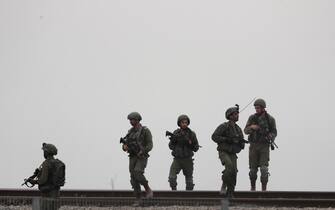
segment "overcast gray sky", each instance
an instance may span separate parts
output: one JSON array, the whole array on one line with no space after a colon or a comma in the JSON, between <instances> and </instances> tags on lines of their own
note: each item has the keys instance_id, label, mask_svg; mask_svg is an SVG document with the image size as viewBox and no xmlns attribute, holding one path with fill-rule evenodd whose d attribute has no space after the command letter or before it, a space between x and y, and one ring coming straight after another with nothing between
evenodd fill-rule
<instances>
[{"instance_id":1,"label":"overcast gray sky","mask_svg":"<svg viewBox=\"0 0 335 210\"><path fill-rule=\"evenodd\" d=\"M215 144L210 137L215 128L225 120L224 115L225 110L237 103L244 107L253 97L262 97L268 102L268 110L277 120L279 149L271 153L269 190L334 190L335 169L333 165L335 146L333 135L335 128L334 72L335 62L335 1L317 0L246 1L154 0L140 1L116 0L112 1L62 0L53 1L45 0L0 0L0 158L2 170L0 177L0 188L19 188L23 178L29 175L43 160L41 145L44 141L55 144L59 150L59 156L67 165L67 188L92 189L111 189L111 178L116 189L130 189L127 155L120 149L119 138L125 135L130 126L126 118L128 113L135 110L143 115L143 123L152 130L154 145L145 174L154 189L170 189L167 180L169 168L172 160L164 132L175 129L177 116L183 113L190 115L192 129L196 132L202 148L195 156L195 190L218 190L221 184L221 167ZM237 190L249 190L248 167L248 149L239 153ZM255 111L251 105L240 116L239 125L244 128L247 118ZM180 189L184 188L184 178L182 174L178 178Z\"/></svg>"}]
</instances>

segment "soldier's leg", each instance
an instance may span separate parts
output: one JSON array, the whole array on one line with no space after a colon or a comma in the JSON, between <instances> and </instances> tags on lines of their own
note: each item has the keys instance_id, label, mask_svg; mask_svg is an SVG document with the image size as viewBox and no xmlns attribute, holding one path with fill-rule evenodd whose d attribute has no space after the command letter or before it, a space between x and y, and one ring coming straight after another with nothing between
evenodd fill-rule
<instances>
[{"instance_id":1,"label":"soldier's leg","mask_svg":"<svg viewBox=\"0 0 335 210\"><path fill-rule=\"evenodd\" d=\"M222 175L221 177L222 181L222 185L220 190L220 194L222 195L226 194L227 189L225 188L227 188L227 184L226 184L223 176L225 169L222 171ZM219 152L219 158L221 162L222 166L225 166L225 162L224 155L221 155L221 152Z\"/></svg>"},{"instance_id":2,"label":"soldier's leg","mask_svg":"<svg viewBox=\"0 0 335 210\"><path fill-rule=\"evenodd\" d=\"M145 170L147 163L148 158L144 157L142 158L137 158L137 160L134 169L134 176L137 182L138 182L142 185L144 185L148 183L148 182L145 176L144 175Z\"/></svg>"},{"instance_id":3,"label":"soldier's leg","mask_svg":"<svg viewBox=\"0 0 335 210\"><path fill-rule=\"evenodd\" d=\"M183 173L185 177L186 186L186 190L192 190L194 189L193 174L194 167L194 163L192 158L187 158L183 160L182 169L183 169Z\"/></svg>"},{"instance_id":4,"label":"soldier's leg","mask_svg":"<svg viewBox=\"0 0 335 210\"><path fill-rule=\"evenodd\" d=\"M60 204L59 199L60 193L59 189L55 189L51 191L49 195L51 196L49 197L53 200L50 200L50 202L52 206L50 209L47 210L56 210L60 208Z\"/></svg>"},{"instance_id":5,"label":"soldier's leg","mask_svg":"<svg viewBox=\"0 0 335 210\"><path fill-rule=\"evenodd\" d=\"M256 190L256 184L257 176L259 161L259 155L257 149L257 145L253 143L251 143L249 147L249 175L251 186L251 190L254 191Z\"/></svg>"},{"instance_id":6,"label":"soldier's leg","mask_svg":"<svg viewBox=\"0 0 335 210\"><path fill-rule=\"evenodd\" d=\"M237 175L237 155L235 154L230 154L230 159L232 164L231 169L231 184L227 185L227 197L233 197L233 194L235 190Z\"/></svg>"},{"instance_id":7,"label":"soldier's leg","mask_svg":"<svg viewBox=\"0 0 335 210\"><path fill-rule=\"evenodd\" d=\"M136 198L140 198L141 196L141 189L140 184L136 179L135 168L137 161L137 157L129 157L129 167L130 177L130 181L131 185L134 190L134 195L135 193Z\"/></svg>"},{"instance_id":8,"label":"soldier's leg","mask_svg":"<svg viewBox=\"0 0 335 210\"><path fill-rule=\"evenodd\" d=\"M235 188L237 181L237 171L238 173L237 164L237 155L235 154L233 155L231 155L231 159L233 164L233 183L232 181L234 188L233 186L233 190L235 190Z\"/></svg>"},{"instance_id":9,"label":"soldier's leg","mask_svg":"<svg viewBox=\"0 0 335 210\"><path fill-rule=\"evenodd\" d=\"M265 144L263 144L260 153L260 168L261 176L262 190L265 191L267 190L267 186L269 174L268 165L269 167L270 154L270 150L269 145Z\"/></svg>"},{"instance_id":10,"label":"soldier's leg","mask_svg":"<svg viewBox=\"0 0 335 210\"><path fill-rule=\"evenodd\" d=\"M170 167L169 176L169 180L170 186L172 190L176 190L177 188L177 176L181 170L181 167L178 159L174 158L172 163Z\"/></svg>"},{"instance_id":11,"label":"soldier's leg","mask_svg":"<svg viewBox=\"0 0 335 210\"><path fill-rule=\"evenodd\" d=\"M236 155L231 155L225 152L220 152L219 154L221 162L224 164L225 168L223 172L222 173L222 179L223 183L227 186L227 194L229 189L229 191L230 191L234 189L234 177L235 171L234 160L236 157Z\"/></svg>"},{"instance_id":12,"label":"soldier's leg","mask_svg":"<svg viewBox=\"0 0 335 210\"><path fill-rule=\"evenodd\" d=\"M54 189L49 191L43 192L41 194L41 201L40 206L41 204L41 209L50 210L55 210L59 209L60 205L59 200L59 189Z\"/></svg>"},{"instance_id":13,"label":"soldier's leg","mask_svg":"<svg viewBox=\"0 0 335 210\"><path fill-rule=\"evenodd\" d=\"M146 197L148 198L152 198L153 197L153 193L151 189L148 184L148 182L145 176L144 175L145 169L147 165L148 158L146 157L140 157L142 158L138 158L138 159L135 166L134 172L136 179L136 181L142 185L145 189L146 193Z\"/></svg>"}]
</instances>

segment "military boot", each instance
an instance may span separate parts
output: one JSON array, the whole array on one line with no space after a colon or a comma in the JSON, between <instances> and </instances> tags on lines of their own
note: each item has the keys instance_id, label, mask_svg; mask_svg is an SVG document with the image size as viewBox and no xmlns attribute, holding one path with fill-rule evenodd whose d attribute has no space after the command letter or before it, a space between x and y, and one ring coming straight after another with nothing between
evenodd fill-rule
<instances>
[{"instance_id":1,"label":"military boot","mask_svg":"<svg viewBox=\"0 0 335 210\"><path fill-rule=\"evenodd\" d=\"M149 186L150 185L146 184L144 186L146 193L146 198L153 198L153 192Z\"/></svg>"},{"instance_id":2,"label":"military boot","mask_svg":"<svg viewBox=\"0 0 335 210\"><path fill-rule=\"evenodd\" d=\"M251 191L256 191L256 180L251 180Z\"/></svg>"},{"instance_id":3,"label":"military boot","mask_svg":"<svg viewBox=\"0 0 335 210\"><path fill-rule=\"evenodd\" d=\"M141 192L135 192L135 195L136 199L132 205L134 207L138 207L142 205L142 203Z\"/></svg>"},{"instance_id":4,"label":"military boot","mask_svg":"<svg viewBox=\"0 0 335 210\"><path fill-rule=\"evenodd\" d=\"M171 190L174 191L178 190L177 189L177 187L175 186L171 186Z\"/></svg>"},{"instance_id":5,"label":"military boot","mask_svg":"<svg viewBox=\"0 0 335 210\"><path fill-rule=\"evenodd\" d=\"M267 183L262 183L262 191L267 191Z\"/></svg>"},{"instance_id":6,"label":"military boot","mask_svg":"<svg viewBox=\"0 0 335 210\"><path fill-rule=\"evenodd\" d=\"M187 191L191 191L194 189L194 185L193 182L187 182L186 185L186 189Z\"/></svg>"}]
</instances>

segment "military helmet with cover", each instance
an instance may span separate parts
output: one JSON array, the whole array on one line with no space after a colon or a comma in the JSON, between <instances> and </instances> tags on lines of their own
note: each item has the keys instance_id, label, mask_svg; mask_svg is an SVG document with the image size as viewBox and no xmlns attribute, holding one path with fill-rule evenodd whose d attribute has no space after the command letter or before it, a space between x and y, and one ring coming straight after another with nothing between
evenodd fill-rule
<instances>
[{"instance_id":1,"label":"military helmet with cover","mask_svg":"<svg viewBox=\"0 0 335 210\"><path fill-rule=\"evenodd\" d=\"M132 112L127 116L128 120L136 120L141 121L142 119L141 115L137 112Z\"/></svg>"},{"instance_id":2,"label":"military helmet with cover","mask_svg":"<svg viewBox=\"0 0 335 210\"><path fill-rule=\"evenodd\" d=\"M254 106L260 106L264 108L266 108L266 104L265 100L264 100L260 98L256 100L255 99Z\"/></svg>"},{"instance_id":3,"label":"military helmet with cover","mask_svg":"<svg viewBox=\"0 0 335 210\"><path fill-rule=\"evenodd\" d=\"M42 150L52 155L57 155L57 149L53 144L43 143L42 146Z\"/></svg>"},{"instance_id":4,"label":"military helmet with cover","mask_svg":"<svg viewBox=\"0 0 335 210\"><path fill-rule=\"evenodd\" d=\"M177 120L177 125L180 126L181 121L186 120L187 120L189 126L190 122L190 119L187 115L183 114L184 115L180 115Z\"/></svg>"},{"instance_id":5,"label":"military helmet with cover","mask_svg":"<svg viewBox=\"0 0 335 210\"><path fill-rule=\"evenodd\" d=\"M239 113L239 105L238 106L237 103L235 107L231 107L226 110L225 116L228 121L230 116L231 115L236 112Z\"/></svg>"}]
</instances>

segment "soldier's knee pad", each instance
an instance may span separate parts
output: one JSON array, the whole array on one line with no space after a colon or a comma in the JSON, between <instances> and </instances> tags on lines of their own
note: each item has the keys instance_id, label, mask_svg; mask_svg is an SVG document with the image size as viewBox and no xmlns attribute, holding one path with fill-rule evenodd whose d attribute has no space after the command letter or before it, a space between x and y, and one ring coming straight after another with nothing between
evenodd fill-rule
<instances>
[{"instance_id":1,"label":"soldier's knee pad","mask_svg":"<svg viewBox=\"0 0 335 210\"><path fill-rule=\"evenodd\" d=\"M251 170L250 168L249 175L250 179L252 180L256 180L257 179L257 175L258 169L256 168L257 169L252 168Z\"/></svg>"},{"instance_id":2,"label":"soldier's knee pad","mask_svg":"<svg viewBox=\"0 0 335 210\"><path fill-rule=\"evenodd\" d=\"M134 179L136 180L140 180L142 178L143 174L142 172L138 171L134 171L133 174Z\"/></svg>"},{"instance_id":3,"label":"soldier's knee pad","mask_svg":"<svg viewBox=\"0 0 335 210\"><path fill-rule=\"evenodd\" d=\"M226 168L223 174L225 174L229 176L234 176L235 173L236 175L236 171L232 168Z\"/></svg>"},{"instance_id":4,"label":"soldier's knee pad","mask_svg":"<svg viewBox=\"0 0 335 210\"><path fill-rule=\"evenodd\" d=\"M261 174L261 176L268 176L269 172L268 171L268 167L266 166L261 166L260 170Z\"/></svg>"},{"instance_id":5,"label":"soldier's knee pad","mask_svg":"<svg viewBox=\"0 0 335 210\"><path fill-rule=\"evenodd\" d=\"M267 183L268 181L269 174L268 169L268 167L266 166L262 166L260 170L261 172L261 182L263 183Z\"/></svg>"}]
</instances>

